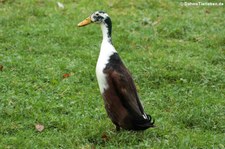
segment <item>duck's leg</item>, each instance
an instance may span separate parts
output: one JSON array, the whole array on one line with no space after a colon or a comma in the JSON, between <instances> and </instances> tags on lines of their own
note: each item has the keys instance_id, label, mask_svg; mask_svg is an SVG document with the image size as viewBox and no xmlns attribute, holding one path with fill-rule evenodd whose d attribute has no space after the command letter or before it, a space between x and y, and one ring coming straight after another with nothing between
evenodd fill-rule
<instances>
[{"instance_id":1,"label":"duck's leg","mask_svg":"<svg viewBox=\"0 0 225 149\"><path fill-rule=\"evenodd\" d=\"M116 125L116 131L120 131L120 126L118 125Z\"/></svg>"}]
</instances>

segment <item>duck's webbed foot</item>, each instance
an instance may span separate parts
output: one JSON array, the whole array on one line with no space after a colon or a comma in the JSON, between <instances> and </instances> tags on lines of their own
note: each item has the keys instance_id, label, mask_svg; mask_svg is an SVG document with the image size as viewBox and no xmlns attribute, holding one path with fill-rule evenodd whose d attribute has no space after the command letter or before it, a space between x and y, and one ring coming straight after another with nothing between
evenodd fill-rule
<instances>
[{"instance_id":1,"label":"duck's webbed foot","mask_svg":"<svg viewBox=\"0 0 225 149\"><path fill-rule=\"evenodd\" d=\"M116 131L120 131L120 126L116 125Z\"/></svg>"}]
</instances>

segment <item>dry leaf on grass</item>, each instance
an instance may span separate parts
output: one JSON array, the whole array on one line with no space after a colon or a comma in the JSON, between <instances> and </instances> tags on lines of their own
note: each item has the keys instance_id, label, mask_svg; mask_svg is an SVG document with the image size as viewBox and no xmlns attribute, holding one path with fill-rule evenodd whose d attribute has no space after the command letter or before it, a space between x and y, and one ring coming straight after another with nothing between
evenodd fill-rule
<instances>
[{"instance_id":1,"label":"dry leaf on grass","mask_svg":"<svg viewBox=\"0 0 225 149\"><path fill-rule=\"evenodd\" d=\"M36 124L35 127L37 131L42 132L44 129L44 125L40 124Z\"/></svg>"},{"instance_id":2,"label":"dry leaf on grass","mask_svg":"<svg viewBox=\"0 0 225 149\"><path fill-rule=\"evenodd\" d=\"M70 77L70 74L66 73L63 75L63 78L67 78Z\"/></svg>"},{"instance_id":3,"label":"dry leaf on grass","mask_svg":"<svg viewBox=\"0 0 225 149\"><path fill-rule=\"evenodd\" d=\"M103 133L101 137L104 142L105 142L109 140L109 137L105 134L107 133Z\"/></svg>"}]
</instances>

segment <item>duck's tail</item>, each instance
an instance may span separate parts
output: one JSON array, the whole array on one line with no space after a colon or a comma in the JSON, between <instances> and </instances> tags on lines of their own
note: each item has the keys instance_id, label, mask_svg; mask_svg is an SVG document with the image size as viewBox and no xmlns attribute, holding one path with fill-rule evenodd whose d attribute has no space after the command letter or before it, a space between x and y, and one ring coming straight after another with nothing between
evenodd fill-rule
<instances>
[{"instance_id":1,"label":"duck's tail","mask_svg":"<svg viewBox=\"0 0 225 149\"><path fill-rule=\"evenodd\" d=\"M155 123L154 119L151 119L153 118L149 115L146 115L146 117L139 117L134 120L133 125L133 130L143 130L147 129L151 127L155 127L154 123Z\"/></svg>"}]
</instances>

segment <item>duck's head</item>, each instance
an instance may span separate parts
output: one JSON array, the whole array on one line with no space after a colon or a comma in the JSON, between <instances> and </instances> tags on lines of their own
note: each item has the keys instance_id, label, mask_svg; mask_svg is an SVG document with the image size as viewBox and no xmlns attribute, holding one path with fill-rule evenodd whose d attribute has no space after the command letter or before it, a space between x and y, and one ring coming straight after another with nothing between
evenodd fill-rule
<instances>
[{"instance_id":1,"label":"duck's head","mask_svg":"<svg viewBox=\"0 0 225 149\"><path fill-rule=\"evenodd\" d=\"M105 23L109 20L111 19L109 18L108 14L103 11L96 11L87 18L78 24L78 27L81 27L87 25L91 23L99 23L97 24Z\"/></svg>"}]
</instances>

